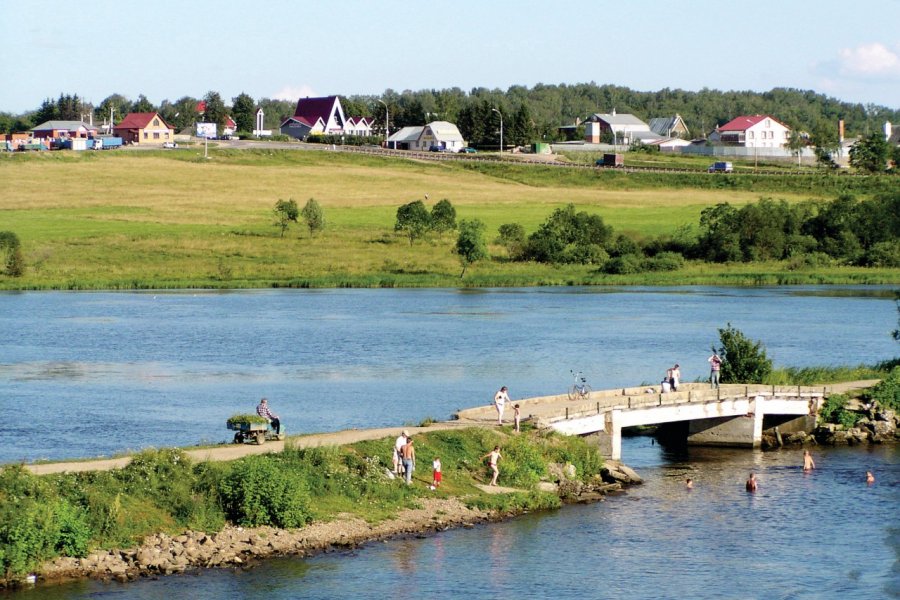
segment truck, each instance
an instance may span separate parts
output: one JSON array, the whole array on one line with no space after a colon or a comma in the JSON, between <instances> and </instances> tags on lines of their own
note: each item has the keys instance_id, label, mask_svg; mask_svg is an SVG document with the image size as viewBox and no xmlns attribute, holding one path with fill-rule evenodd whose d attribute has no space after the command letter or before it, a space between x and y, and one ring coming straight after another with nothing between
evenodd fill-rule
<instances>
[{"instance_id":1,"label":"truck","mask_svg":"<svg viewBox=\"0 0 900 600\"><path fill-rule=\"evenodd\" d=\"M600 167L624 167L624 155L616 153L605 153L602 158L597 160L595 164Z\"/></svg>"},{"instance_id":2,"label":"truck","mask_svg":"<svg viewBox=\"0 0 900 600\"><path fill-rule=\"evenodd\" d=\"M718 161L720 162L714 162L708 169L708 173L733 173L733 166L731 162Z\"/></svg>"}]
</instances>

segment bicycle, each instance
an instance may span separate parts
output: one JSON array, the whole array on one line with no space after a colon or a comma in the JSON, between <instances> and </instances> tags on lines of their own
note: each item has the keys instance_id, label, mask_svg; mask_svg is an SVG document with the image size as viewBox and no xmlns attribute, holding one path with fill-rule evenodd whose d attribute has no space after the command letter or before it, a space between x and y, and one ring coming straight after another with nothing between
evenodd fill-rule
<instances>
[{"instance_id":1,"label":"bicycle","mask_svg":"<svg viewBox=\"0 0 900 600\"><path fill-rule=\"evenodd\" d=\"M592 391L591 386L587 383L586 378L581 371L577 372L570 370L574 380L574 383L568 391L568 400L588 400Z\"/></svg>"}]
</instances>

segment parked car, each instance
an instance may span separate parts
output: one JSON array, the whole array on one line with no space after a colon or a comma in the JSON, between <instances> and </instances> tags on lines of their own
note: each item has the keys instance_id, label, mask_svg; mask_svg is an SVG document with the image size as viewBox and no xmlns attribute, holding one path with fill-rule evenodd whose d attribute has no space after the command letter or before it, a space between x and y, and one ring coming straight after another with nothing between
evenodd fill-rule
<instances>
[{"instance_id":1,"label":"parked car","mask_svg":"<svg viewBox=\"0 0 900 600\"><path fill-rule=\"evenodd\" d=\"M720 172L725 173L729 173L733 172L733 166L731 162L716 162L709 166L708 171L710 173L715 173Z\"/></svg>"},{"instance_id":2,"label":"parked car","mask_svg":"<svg viewBox=\"0 0 900 600\"><path fill-rule=\"evenodd\" d=\"M178 146L176 142L164 142L163 145L164 148L177 148Z\"/></svg>"},{"instance_id":3,"label":"parked car","mask_svg":"<svg viewBox=\"0 0 900 600\"><path fill-rule=\"evenodd\" d=\"M459 153L472 154L477 153L477 150L473 148L469 147L464 147L459 150Z\"/></svg>"},{"instance_id":4,"label":"parked car","mask_svg":"<svg viewBox=\"0 0 900 600\"><path fill-rule=\"evenodd\" d=\"M445 149L438 145L432 145L428 148L430 152L443 152L444 150Z\"/></svg>"}]
</instances>

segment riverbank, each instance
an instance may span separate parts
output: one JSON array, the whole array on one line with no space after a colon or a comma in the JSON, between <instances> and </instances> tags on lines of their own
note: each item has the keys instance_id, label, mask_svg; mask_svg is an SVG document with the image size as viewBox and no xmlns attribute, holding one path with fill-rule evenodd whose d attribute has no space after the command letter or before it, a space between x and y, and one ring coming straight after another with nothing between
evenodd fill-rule
<instances>
[{"instance_id":1,"label":"riverbank","mask_svg":"<svg viewBox=\"0 0 900 600\"><path fill-rule=\"evenodd\" d=\"M473 527L482 523L505 521L528 512L528 508L491 509L467 504L464 498L448 497L423 498L419 506L402 510L395 518L375 523L347 514L339 514L333 520L313 524L297 529L228 526L215 533L187 531L177 535L157 534L148 536L141 545L130 549L95 552L83 558L58 558L41 566L36 580L47 585L81 578L125 582L144 577L179 574L202 568L222 568L245 569L264 559L279 556L305 557L325 552L353 549L373 542L401 537L430 535L458 527ZM627 486L642 483L638 474L619 463L610 463L597 481L587 485L566 477L565 465L555 465L554 471L561 479L546 482L541 486L545 493L555 494L565 504L599 502L607 495L622 492ZM492 494L525 494L526 490L498 487Z\"/></svg>"},{"instance_id":2,"label":"riverbank","mask_svg":"<svg viewBox=\"0 0 900 600\"><path fill-rule=\"evenodd\" d=\"M558 507L562 501L592 501L636 479L624 468L606 467L596 447L581 439L527 429L518 434L505 427L458 428L414 433L418 466L412 485L403 485L389 470L394 438L369 439L341 446L287 447L278 452L248 456L227 462L193 461L180 449L149 450L133 455L126 466L103 471L54 473L38 477L20 465L0 469L0 495L4 508L0 516L0 561L10 584L32 573L44 581L70 577L129 578L207 566L239 565L253 557L321 551L331 546L504 518L524 512ZM482 456L495 445L503 448L500 483L509 487L508 491L484 486L490 475ZM445 480L438 490L431 489L431 461L440 456Z\"/></svg>"}]
</instances>

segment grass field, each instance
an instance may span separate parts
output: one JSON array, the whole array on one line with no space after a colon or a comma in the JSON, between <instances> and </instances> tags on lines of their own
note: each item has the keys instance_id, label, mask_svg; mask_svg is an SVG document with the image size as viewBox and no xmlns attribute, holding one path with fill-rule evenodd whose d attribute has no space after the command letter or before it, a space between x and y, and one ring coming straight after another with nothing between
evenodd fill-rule
<instances>
[{"instance_id":1,"label":"grass field","mask_svg":"<svg viewBox=\"0 0 900 600\"><path fill-rule=\"evenodd\" d=\"M500 246L490 246L495 259L472 266L461 283L459 262L451 250L456 237L450 234L411 244L392 230L399 205L428 196L428 206L445 197L456 207L458 217L484 220L491 241L502 223L519 222L531 233L556 208L569 203L600 216L617 231L650 237L696 224L702 208L721 202L741 205L766 196L792 201L832 197L849 186L860 198L883 189L878 178L801 177L748 179L697 175L625 174L590 170L483 163L435 163L339 153L271 150L210 150L210 160L202 159L202 150L191 148L174 151L61 152L0 156L0 177L5 182L0 208L0 230L14 231L22 241L27 271L21 278L0 277L0 289L111 289L189 287L480 286L581 284L764 283L897 282L900 274L891 270L830 268L826 271L790 271L782 264L726 265L691 265L678 272L615 277L600 275L591 267L508 263ZM272 212L276 200L292 198L301 206L314 197L325 211L327 229L313 238L297 224L281 239Z\"/></svg>"}]
</instances>

